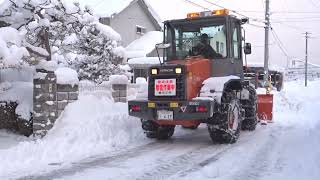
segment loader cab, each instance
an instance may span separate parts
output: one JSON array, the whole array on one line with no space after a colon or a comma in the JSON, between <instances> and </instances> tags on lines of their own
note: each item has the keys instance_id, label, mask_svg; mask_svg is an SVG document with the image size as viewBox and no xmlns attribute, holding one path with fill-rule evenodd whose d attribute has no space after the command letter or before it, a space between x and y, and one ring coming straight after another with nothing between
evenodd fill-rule
<instances>
[{"instance_id":1,"label":"loader cab","mask_svg":"<svg viewBox=\"0 0 320 180\"><path fill-rule=\"evenodd\" d=\"M201 56L206 59L210 59L211 73L211 77L235 75L243 78L242 43L241 26L242 20L228 14L228 10L219 10L211 12L211 11L196 13L190 13L186 19L174 20L166 21L164 24L164 43L168 43L172 45L164 51L164 55L166 63L178 60L186 60Z\"/></svg>"}]
</instances>

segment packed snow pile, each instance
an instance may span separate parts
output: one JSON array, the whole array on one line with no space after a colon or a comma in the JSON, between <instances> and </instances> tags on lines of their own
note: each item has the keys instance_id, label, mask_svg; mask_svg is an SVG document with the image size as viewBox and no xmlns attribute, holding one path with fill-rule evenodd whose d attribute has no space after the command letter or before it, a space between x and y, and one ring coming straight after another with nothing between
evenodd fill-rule
<instances>
[{"instance_id":1,"label":"packed snow pile","mask_svg":"<svg viewBox=\"0 0 320 180\"><path fill-rule=\"evenodd\" d=\"M275 120L282 119L281 121L277 122L284 125L288 125L297 124L306 127L312 128L316 127L316 125L320 123L319 119L318 108L320 105L320 96L319 92L320 86L320 81L308 81L308 87L305 88L304 81L296 81L286 82L284 90L283 90L277 94L278 98L275 98L274 106L275 114ZM286 116L290 116L290 118L286 118L282 117L282 112L290 112L290 111L294 113L286 114Z\"/></svg>"},{"instance_id":2,"label":"packed snow pile","mask_svg":"<svg viewBox=\"0 0 320 180\"><path fill-rule=\"evenodd\" d=\"M155 45L159 43L163 42L163 33L159 31L150 31L143 35L141 38L137 39L129 44L126 48L126 50L127 58L146 57L146 55L150 53L155 49Z\"/></svg>"},{"instance_id":3,"label":"packed snow pile","mask_svg":"<svg viewBox=\"0 0 320 180\"><path fill-rule=\"evenodd\" d=\"M31 113L33 110L33 83L31 82L2 82L4 83L0 83L0 101L7 102L16 102L18 105L16 109L16 114L20 116L20 118L21 118L25 120L30 120L31 118Z\"/></svg>"},{"instance_id":4,"label":"packed snow pile","mask_svg":"<svg viewBox=\"0 0 320 180\"><path fill-rule=\"evenodd\" d=\"M60 68L59 68L54 72L57 78L57 84L69 84L73 86L78 84L79 82L78 75L76 71L72 69L64 67Z\"/></svg>"},{"instance_id":5,"label":"packed snow pile","mask_svg":"<svg viewBox=\"0 0 320 180\"><path fill-rule=\"evenodd\" d=\"M145 137L141 132L140 121L134 118L129 117L127 113L127 104L119 103L114 103L110 100L96 97L91 95L79 96L79 100L73 103L69 104L64 112L57 121L54 126L45 137L34 142L22 142L16 146L5 150L0 150L0 178L13 178L18 172L18 175L24 174L24 175L36 173L42 170L46 170L54 168L48 164L61 163L61 166L66 166L73 162L90 156L119 148L124 147L131 142L138 142Z\"/></svg>"}]
</instances>

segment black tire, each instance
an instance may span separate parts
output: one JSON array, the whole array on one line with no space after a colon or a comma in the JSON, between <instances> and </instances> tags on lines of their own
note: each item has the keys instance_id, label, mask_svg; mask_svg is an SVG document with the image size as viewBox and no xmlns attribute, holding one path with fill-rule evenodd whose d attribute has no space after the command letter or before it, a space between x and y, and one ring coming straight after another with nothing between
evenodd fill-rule
<instances>
[{"instance_id":1,"label":"black tire","mask_svg":"<svg viewBox=\"0 0 320 180\"><path fill-rule=\"evenodd\" d=\"M142 129L144 130L144 134L145 132L147 138L158 138L156 139L162 140L169 139L174 133L175 126L160 126L152 121L150 120L141 120L142 124Z\"/></svg>"},{"instance_id":2,"label":"black tire","mask_svg":"<svg viewBox=\"0 0 320 180\"><path fill-rule=\"evenodd\" d=\"M227 93L226 94L225 92L222 98L222 102L220 106L220 112L215 114L213 118L215 118L210 122L217 122L214 124L208 124L208 130L213 143L221 143L225 144L230 143L230 144L235 143L238 139L240 135L242 117L241 113L241 109L239 99L238 99L233 91Z\"/></svg>"},{"instance_id":3,"label":"black tire","mask_svg":"<svg viewBox=\"0 0 320 180\"><path fill-rule=\"evenodd\" d=\"M170 138L174 133L175 126L159 126L158 130L157 131L157 139L161 140L165 140Z\"/></svg>"},{"instance_id":4,"label":"black tire","mask_svg":"<svg viewBox=\"0 0 320 180\"><path fill-rule=\"evenodd\" d=\"M253 87L249 86L248 88L249 94L249 99L247 100L242 100L242 107L245 111L245 116L243 121L242 122L242 130L247 130L251 131L255 130L258 122L257 113L257 95L255 90Z\"/></svg>"}]
</instances>

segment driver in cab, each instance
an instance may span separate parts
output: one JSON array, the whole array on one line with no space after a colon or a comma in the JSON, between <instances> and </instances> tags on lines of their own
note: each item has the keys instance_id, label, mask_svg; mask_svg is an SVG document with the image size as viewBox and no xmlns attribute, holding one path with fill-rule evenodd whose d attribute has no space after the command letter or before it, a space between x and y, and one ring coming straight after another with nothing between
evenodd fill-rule
<instances>
[{"instance_id":1,"label":"driver in cab","mask_svg":"<svg viewBox=\"0 0 320 180\"><path fill-rule=\"evenodd\" d=\"M207 34L205 33L203 33L200 37L200 41L196 46L192 48L192 54L195 55L201 55L208 59L218 58L222 58L223 56L215 51L211 46L209 43L209 38Z\"/></svg>"}]
</instances>

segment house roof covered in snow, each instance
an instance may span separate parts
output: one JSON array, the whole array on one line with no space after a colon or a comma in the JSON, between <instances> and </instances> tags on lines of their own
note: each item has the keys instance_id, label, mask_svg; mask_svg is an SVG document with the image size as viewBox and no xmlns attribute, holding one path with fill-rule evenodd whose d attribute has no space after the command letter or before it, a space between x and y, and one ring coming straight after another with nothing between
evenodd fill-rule
<instances>
[{"instance_id":1,"label":"house roof covered in snow","mask_svg":"<svg viewBox=\"0 0 320 180\"><path fill-rule=\"evenodd\" d=\"M126 48L126 54L127 58L144 57L145 57L155 49L155 45L158 43L161 43L163 40L163 33L159 31L151 31L149 32L148 32L138 39L137 39L129 44Z\"/></svg>"},{"instance_id":2,"label":"house roof covered in snow","mask_svg":"<svg viewBox=\"0 0 320 180\"><path fill-rule=\"evenodd\" d=\"M122 12L123 11L128 8L135 3L139 3L140 4L142 9L146 12L147 15L151 17L151 19L156 26L159 26L159 29L161 29L162 20L160 17L149 3L153 1L139 0L124 0L108 1L94 0L90 1L84 0L78 0L81 5L84 6L90 6L91 9L93 9L95 14L100 17L111 17Z\"/></svg>"},{"instance_id":3,"label":"house roof covered in snow","mask_svg":"<svg viewBox=\"0 0 320 180\"><path fill-rule=\"evenodd\" d=\"M131 4L135 2L139 1L143 2L146 6L149 13L156 19L159 24L162 24L163 21L173 19L177 19L186 18L188 12L194 12L203 11L204 9L196 6L184 0L118 0L114 1L98 0L93 0L89 1L85 0L76 0L83 6L88 5L94 10L95 14L101 17L109 17L115 14L119 13L125 9Z\"/></svg>"}]
</instances>

